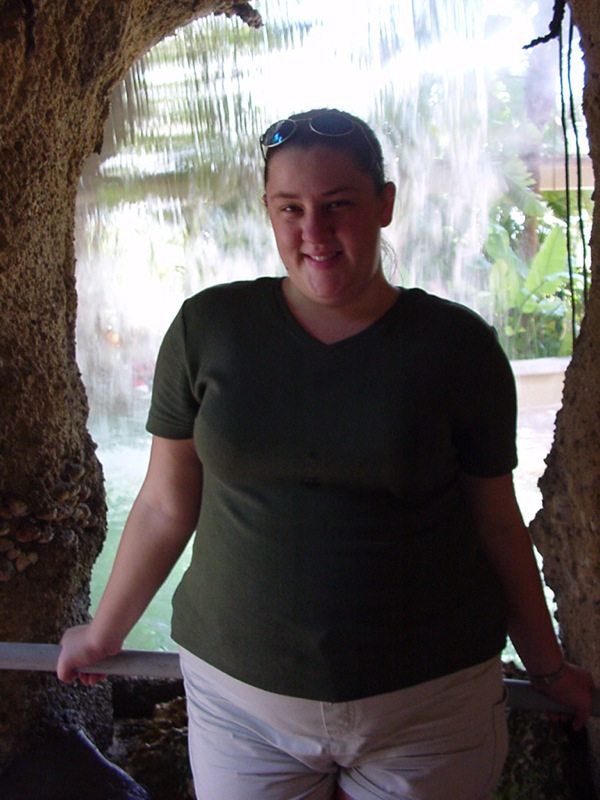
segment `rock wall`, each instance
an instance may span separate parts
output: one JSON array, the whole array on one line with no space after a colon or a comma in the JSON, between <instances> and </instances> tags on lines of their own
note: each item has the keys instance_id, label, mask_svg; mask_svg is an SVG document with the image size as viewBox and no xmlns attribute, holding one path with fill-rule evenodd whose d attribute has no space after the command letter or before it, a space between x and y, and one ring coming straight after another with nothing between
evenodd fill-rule
<instances>
[{"instance_id":1,"label":"rock wall","mask_svg":"<svg viewBox=\"0 0 600 800\"><path fill-rule=\"evenodd\" d=\"M122 79L133 60L177 26L208 13L237 14L254 26L260 21L248 3L225 0L41 0L0 0L0 419L0 640L8 641L57 642L66 626L87 620L91 569L105 537L106 513L102 475L87 428L88 403L75 360L75 324L77 305L75 286L74 217L76 191L84 158L99 148L111 90ZM82 692L59 685L53 676L0 672L0 769L47 724L82 724L100 743L110 735L110 710L104 688Z\"/></svg>"},{"instance_id":2,"label":"rock wall","mask_svg":"<svg viewBox=\"0 0 600 800\"><path fill-rule=\"evenodd\" d=\"M532 525L532 535L543 556L545 578L556 594L561 635L568 657L590 669L600 687L600 204L596 203L591 243L592 259L592 279L588 305L580 334L566 375L562 407L557 418L555 438L540 485L543 496L543 507ZM581 34L585 65L584 107L596 180L600 156L600 6L596 0L570 0L573 17ZM600 720L593 720L589 726L595 783L600 789Z\"/></svg>"}]
</instances>

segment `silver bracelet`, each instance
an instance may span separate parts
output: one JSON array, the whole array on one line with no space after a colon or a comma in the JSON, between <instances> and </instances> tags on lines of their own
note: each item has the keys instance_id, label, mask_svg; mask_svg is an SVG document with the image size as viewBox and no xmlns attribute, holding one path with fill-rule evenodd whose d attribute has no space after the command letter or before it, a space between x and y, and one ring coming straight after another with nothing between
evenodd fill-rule
<instances>
[{"instance_id":1,"label":"silver bracelet","mask_svg":"<svg viewBox=\"0 0 600 800\"><path fill-rule=\"evenodd\" d=\"M565 665L564 661L560 665L559 669L554 672L544 675L531 675L529 676L531 684L535 687L548 687L561 680L564 675L565 669Z\"/></svg>"}]
</instances>

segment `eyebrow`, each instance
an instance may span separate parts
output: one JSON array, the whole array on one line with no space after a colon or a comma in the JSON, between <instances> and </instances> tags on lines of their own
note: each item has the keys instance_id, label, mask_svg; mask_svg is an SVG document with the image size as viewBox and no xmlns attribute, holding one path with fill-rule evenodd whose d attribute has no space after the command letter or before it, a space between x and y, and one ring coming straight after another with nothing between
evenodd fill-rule
<instances>
[{"instance_id":1,"label":"eyebrow","mask_svg":"<svg viewBox=\"0 0 600 800\"><path fill-rule=\"evenodd\" d=\"M326 198L338 194L346 192L359 192L360 188L349 185L347 186L343 185L329 190L323 193L322 197ZM300 196L299 194L291 192L279 191L270 196L274 199L294 199Z\"/></svg>"}]
</instances>

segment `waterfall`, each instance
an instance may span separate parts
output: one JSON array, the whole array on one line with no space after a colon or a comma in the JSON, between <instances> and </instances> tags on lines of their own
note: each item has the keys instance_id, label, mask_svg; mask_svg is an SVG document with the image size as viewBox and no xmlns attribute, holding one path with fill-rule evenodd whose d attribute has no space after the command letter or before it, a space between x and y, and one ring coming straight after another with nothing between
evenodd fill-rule
<instances>
[{"instance_id":1,"label":"waterfall","mask_svg":"<svg viewBox=\"0 0 600 800\"><path fill-rule=\"evenodd\" d=\"M465 302L490 318L490 263L482 257L491 207L511 183L519 185L514 166L523 150L515 135L529 127L522 104L513 108L502 132L497 129L507 112L506 94L518 100L533 55L522 47L544 31L552 12L550 0L539 4L546 16L533 17L533 3L495 0L385 0L351 5L345 0L266 0L255 3L266 24L260 31L250 30L237 20L213 17L196 21L160 43L136 63L113 95L101 154L87 159L78 195L76 229L78 296L78 360L90 399L92 427L107 474L109 506L128 505L141 477L140 451L154 360L162 335L184 298L209 284L283 272L262 204L260 135L270 122L311 107L335 106L365 118L382 138L390 178L398 184L396 217L385 235L398 258L392 280ZM556 97L556 75L550 75L550 93ZM111 525L119 529L123 519L113 513Z\"/></svg>"}]
</instances>

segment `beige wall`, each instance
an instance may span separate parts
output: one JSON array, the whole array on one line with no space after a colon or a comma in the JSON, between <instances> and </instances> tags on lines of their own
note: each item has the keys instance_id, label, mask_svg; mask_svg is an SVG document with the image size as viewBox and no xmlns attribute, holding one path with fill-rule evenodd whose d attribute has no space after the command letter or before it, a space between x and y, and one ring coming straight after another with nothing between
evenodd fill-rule
<instances>
[{"instance_id":1,"label":"beige wall","mask_svg":"<svg viewBox=\"0 0 600 800\"><path fill-rule=\"evenodd\" d=\"M535 407L554 406L558 407L561 403L564 383L565 373L571 358L549 358L545 359L531 359L511 362L517 386L518 404L520 409L527 409Z\"/></svg>"}]
</instances>

